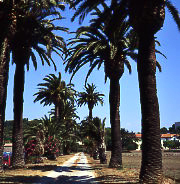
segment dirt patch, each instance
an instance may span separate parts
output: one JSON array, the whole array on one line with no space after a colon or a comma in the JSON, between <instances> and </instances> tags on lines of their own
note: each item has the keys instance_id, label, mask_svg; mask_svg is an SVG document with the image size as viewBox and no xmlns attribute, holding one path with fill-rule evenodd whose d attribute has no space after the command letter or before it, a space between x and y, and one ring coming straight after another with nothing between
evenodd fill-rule
<instances>
[{"instance_id":1,"label":"dirt patch","mask_svg":"<svg viewBox=\"0 0 180 184\"><path fill-rule=\"evenodd\" d=\"M91 166L95 169L96 176L100 182L101 180L103 184L104 183L137 183L138 181L139 174L141 165L141 152L133 152L131 153L123 153L123 169L120 170L116 169L108 168L108 164L100 164L99 160L95 160L91 157L87 155L88 161ZM165 183L170 183L173 181L177 182L175 183L180 183L180 153L163 153L163 171L166 178L171 178L171 180L167 179ZM110 152L107 152L107 163L109 163L110 159Z\"/></svg>"},{"instance_id":2,"label":"dirt patch","mask_svg":"<svg viewBox=\"0 0 180 184\"><path fill-rule=\"evenodd\" d=\"M100 164L100 162L99 160L95 160L91 157L87 155L88 160L88 164L92 167L94 168L95 174L97 178L97 180L104 184L105 183L136 183L138 182L139 170L135 169L132 169L124 168L120 170L113 168L108 168L108 164ZM107 156L108 163L109 163L110 157L109 153Z\"/></svg>"}]
</instances>

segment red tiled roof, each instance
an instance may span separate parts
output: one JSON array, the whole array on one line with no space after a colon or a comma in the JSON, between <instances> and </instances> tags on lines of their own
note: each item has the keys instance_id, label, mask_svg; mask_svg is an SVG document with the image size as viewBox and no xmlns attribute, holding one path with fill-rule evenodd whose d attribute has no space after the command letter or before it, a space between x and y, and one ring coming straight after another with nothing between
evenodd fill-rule
<instances>
[{"instance_id":1,"label":"red tiled roof","mask_svg":"<svg viewBox=\"0 0 180 184\"><path fill-rule=\"evenodd\" d=\"M141 138L141 134L135 134L137 138Z\"/></svg>"},{"instance_id":2,"label":"red tiled roof","mask_svg":"<svg viewBox=\"0 0 180 184\"><path fill-rule=\"evenodd\" d=\"M161 138L171 138L177 135L178 134L161 134Z\"/></svg>"}]
</instances>

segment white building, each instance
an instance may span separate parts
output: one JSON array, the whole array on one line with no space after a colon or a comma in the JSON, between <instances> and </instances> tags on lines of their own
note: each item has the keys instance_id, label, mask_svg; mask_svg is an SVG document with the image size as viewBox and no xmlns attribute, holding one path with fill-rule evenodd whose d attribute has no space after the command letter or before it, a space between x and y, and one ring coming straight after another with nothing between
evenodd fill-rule
<instances>
[{"instance_id":1,"label":"white building","mask_svg":"<svg viewBox=\"0 0 180 184\"><path fill-rule=\"evenodd\" d=\"M163 146L163 142L169 140L178 140L178 141L180 140L176 138L180 135L176 134L171 134L167 133L169 134L161 134L161 145L164 150L166 148ZM142 134L135 134L138 139L139 140L135 143L138 145L138 149L135 150L141 150L141 146L142 142L141 138Z\"/></svg>"}]
</instances>

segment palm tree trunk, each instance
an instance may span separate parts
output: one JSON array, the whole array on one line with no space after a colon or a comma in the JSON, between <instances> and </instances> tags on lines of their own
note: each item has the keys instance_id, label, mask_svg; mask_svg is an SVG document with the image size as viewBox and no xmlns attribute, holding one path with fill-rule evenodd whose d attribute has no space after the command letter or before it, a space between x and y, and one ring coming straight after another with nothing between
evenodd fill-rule
<instances>
[{"instance_id":1,"label":"palm tree trunk","mask_svg":"<svg viewBox=\"0 0 180 184\"><path fill-rule=\"evenodd\" d=\"M99 151L99 154L100 164L107 164L106 151L105 139L105 135L104 131L100 133L100 138L101 136L100 140L101 140L98 147Z\"/></svg>"},{"instance_id":2,"label":"palm tree trunk","mask_svg":"<svg viewBox=\"0 0 180 184\"><path fill-rule=\"evenodd\" d=\"M9 68L9 54L10 56L9 42L7 37L5 37L5 38L2 42L1 46L0 61L0 173L3 169L3 148L4 150L3 141L3 132L4 128L5 114L6 103L7 91L8 78Z\"/></svg>"},{"instance_id":3,"label":"palm tree trunk","mask_svg":"<svg viewBox=\"0 0 180 184\"><path fill-rule=\"evenodd\" d=\"M89 115L89 119L92 120L93 118L92 113L93 107L93 103L92 102L88 102Z\"/></svg>"},{"instance_id":4,"label":"palm tree trunk","mask_svg":"<svg viewBox=\"0 0 180 184\"><path fill-rule=\"evenodd\" d=\"M139 81L140 94L140 98L142 115L142 159L140 177L140 183L159 183L162 178L162 155L161 151L160 132L160 126L159 107L157 94L156 83L156 62L155 53L154 34L149 32L148 33L142 32L143 33L138 35L140 35L138 60L137 64Z\"/></svg>"},{"instance_id":5,"label":"palm tree trunk","mask_svg":"<svg viewBox=\"0 0 180 184\"><path fill-rule=\"evenodd\" d=\"M63 102L60 101L58 104L59 113L59 117L60 123L62 121L64 117L63 116L64 105Z\"/></svg>"},{"instance_id":6,"label":"palm tree trunk","mask_svg":"<svg viewBox=\"0 0 180 184\"><path fill-rule=\"evenodd\" d=\"M120 123L120 116L119 112L120 100L120 89L119 80L115 78L110 78L110 92L109 96L110 108L110 116L111 128L111 132L112 146L111 157L109 165L109 167L117 168L117 167L121 168L122 166L122 144L121 140Z\"/></svg>"},{"instance_id":7,"label":"palm tree trunk","mask_svg":"<svg viewBox=\"0 0 180 184\"><path fill-rule=\"evenodd\" d=\"M16 64L16 68L14 80L14 115L13 134L13 141L12 139L13 145L12 164L12 166L16 168L19 167L24 167L25 164L24 159L24 154L23 135L23 101L24 83L25 74L24 70L24 66L21 62L17 62Z\"/></svg>"},{"instance_id":8,"label":"palm tree trunk","mask_svg":"<svg viewBox=\"0 0 180 184\"><path fill-rule=\"evenodd\" d=\"M58 119L59 119L59 115L60 117L59 112L59 105L55 105L55 118Z\"/></svg>"},{"instance_id":9,"label":"palm tree trunk","mask_svg":"<svg viewBox=\"0 0 180 184\"><path fill-rule=\"evenodd\" d=\"M89 108L89 119L92 120L92 108Z\"/></svg>"}]
</instances>

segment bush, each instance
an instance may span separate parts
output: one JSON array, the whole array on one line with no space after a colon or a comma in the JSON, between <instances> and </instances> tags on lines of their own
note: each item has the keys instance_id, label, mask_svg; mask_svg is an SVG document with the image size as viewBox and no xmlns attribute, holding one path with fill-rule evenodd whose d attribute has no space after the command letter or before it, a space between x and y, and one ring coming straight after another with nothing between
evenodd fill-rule
<instances>
[{"instance_id":1,"label":"bush","mask_svg":"<svg viewBox=\"0 0 180 184\"><path fill-rule=\"evenodd\" d=\"M51 136L49 136L47 141L45 145L45 154L47 157L47 158L55 160L53 159L56 159L56 156L59 152L59 147L57 139L56 139Z\"/></svg>"},{"instance_id":2,"label":"bush","mask_svg":"<svg viewBox=\"0 0 180 184\"><path fill-rule=\"evenodd\" d=\"M27 162L30 163L35 163L39 162L40 158L42 154L40 149L37 149L38 145L36 140L33 139L29 141L28 142L25 146L25 159L27 164Z\"/></svg>"},{"instance_id":3,"label":"bush","mask_svg":"<svg viewBox=\"0 0 180 184\"><path fill-rule=\"evenodd\" d=\"M131 143L127 145L127 150L136 150L138 147L139 146L135 143Z\"/></svg>"},{"instance_id":4,"label":"bush","mask_svg":"<svg viewBox=\"0 0 180 184\"><path fill-rule=\"evenodd\" d=\"M165 141L164 140L163 145L166 149L166 147L170 149L175 149L180 148L180 142L176 140L171 140L169 141Z\"/></svg>"}]
</instances>

